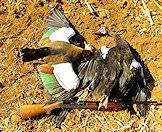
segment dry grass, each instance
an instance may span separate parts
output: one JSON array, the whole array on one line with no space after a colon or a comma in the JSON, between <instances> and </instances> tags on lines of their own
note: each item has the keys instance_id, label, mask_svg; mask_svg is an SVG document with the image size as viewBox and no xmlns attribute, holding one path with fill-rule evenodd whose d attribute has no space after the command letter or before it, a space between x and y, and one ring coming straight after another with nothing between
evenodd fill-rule
<instances>
[{"instance_id":1,"label":"dry grass","mask_svg":"<svg viewBox=\"0 0 162 132\"><path fill-rule=\"evenodd\" d=\"M37 43L40 39L45 28L44 18L56 3L48 0L27 0L29 1L21 0L1 0L0 13L0 74L0 83L2 83L0 91L0 129L6 132L9 131L34 131L38 132L42 131L51 132L55 131L90 132L105 132L110 131L114 132L127 131L139 131L143 132L147 131L158 132L162 131L162 108L151 107L146 118L129 117L131 116L126 111L114 112L102 112L86 110L72 110L67 117L65 121L62 125L62 130L56 129L52 121L52 117L45 117L35 120L28 120L17 124L17 123L12 122L11 116L21 104L43 103L47 101L47 93L42 87L36 69L32 63L23 63L20 58L19 55L20 48L27 46L34 47L38 47ZM103 45L113 46L114 42L112 38L106 37L100 38L96 40L95 36L93 36L93 31L98 28L102 24L117 32L122 33L122 37L128 41L137 51L149 69L155 80L155 86L152 91L152 95L151 99L162 101L162 91L160 91L160 85L159 83L162 79L162 22L162 15L158 7L153 3L155 2L143 0L145 3L151 14L151 18L153 21L153 25L151 26L147 18L143 13L141 9L142 4L141 1L135 0L130 1L125 4L125 1L117 1L113 0L109 1L103 0L99 1L95 0L88 0L94 4L94 7L98 8L100 12L106 10L107 17L103 12L99 18L97 18L89 14L86 6L79 3L80 2L74 3L64 2L63 5L66 15L79 32L83 35L88 42L96 47Z\"/></svg>"}]
</instances>

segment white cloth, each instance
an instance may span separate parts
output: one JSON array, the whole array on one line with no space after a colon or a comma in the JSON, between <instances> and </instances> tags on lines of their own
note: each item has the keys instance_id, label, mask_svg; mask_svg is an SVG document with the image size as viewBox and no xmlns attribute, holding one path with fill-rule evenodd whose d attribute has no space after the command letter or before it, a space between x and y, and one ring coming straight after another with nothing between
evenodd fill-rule
<instances>
[{"instance_id":1,"label":"white cloth","mask_svg":"<svg viewBox=\"0 0 162 132\"><path fill-rule=\"evenodd\" d=\"M66 91L70 91L72 89L76 89L79 85L80 81L78 76L77 76L73 70L73 68L72 63L62 63L60 64L52 65L54 68L53 72L56 78L59 83Z\"/></svg>"},{"instance_id":2,"label":"white cloth","mask_svg":"<svg viewBox=\"0 0 162 132\"><path fill-rule=\"evenodd\" d=\"M101 50L103 60L104 58L105 60L108 53L108 51L111 49L106 46L101 46L100 50Z\"/></svg>"},{"instance_id":3,"label":"white cloth","mask_svg":"<svg viewBox=\"0 0 162 132\"><path fill-rule=\"evenodd\" d=\"M60 28L54 32L53 32L49 38L51 41L61 41L68 42L69 44L69 39L76 34L75 33L75 32L72 28L68 27L69 28L65 27L61 27L63 28Z\"/></svg>"}]
</instances>

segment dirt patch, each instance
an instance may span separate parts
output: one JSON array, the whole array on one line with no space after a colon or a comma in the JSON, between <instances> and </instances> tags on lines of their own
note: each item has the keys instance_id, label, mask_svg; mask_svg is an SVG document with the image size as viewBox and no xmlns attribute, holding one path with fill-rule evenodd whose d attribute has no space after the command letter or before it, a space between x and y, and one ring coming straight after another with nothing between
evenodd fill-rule
<instances>
[{"instance_id":1,"label":"dirt patch","mask_svg":"<svg viewBox=\"0 0 162 132\"><path fill-rule=\"evenodd\" d=\"M45 103L47 100L47 92L43 89L36 69L32 62L30 63L23 63L20 58L19 55L20 48L25 47L38 47L37 43L40 39L45 29L45 17L54 6L56 3L49 0L27 0L29 1L21 0L1 0L0 13L0 74L0 129L7 131L59 131L54 125L51 117L45 117L35 120L28 120L17 124L12 122L10 117L19 106L24 104L41 103ZM102 45L113 46L115 41L109 37L96 38L92 33L102 25L103 25L114 31L120 33L123 38L128 41L131 45L139 54L151 73L155 81L155 86L151 93L151 99L159 101L162 101L162 91L160 91L160 83L162 79L162 13L159 8L155 5L153 1L149 1L145 2L147 7L151 13L151 17L153 21L153 26L147 16L143 14L142 7L144 7L141 1L136 0L128 1L124 0L120 1L112 0L108 1L104 0L96 1L98 0L89 0L98 12L100 17L97 17L89 13L88 7L80 2L63 2L63 8L66 16L76 28L79 32L88 42L98 48ZM128 131L137 131L162 131L162 108L156 109L158 108L152 106L149 111L146 119L134 117L130 117L127 111L115 112L103 112L84 110L75 110L71 111L62 126L63 131Z\"/></svg>"}]
</instances>

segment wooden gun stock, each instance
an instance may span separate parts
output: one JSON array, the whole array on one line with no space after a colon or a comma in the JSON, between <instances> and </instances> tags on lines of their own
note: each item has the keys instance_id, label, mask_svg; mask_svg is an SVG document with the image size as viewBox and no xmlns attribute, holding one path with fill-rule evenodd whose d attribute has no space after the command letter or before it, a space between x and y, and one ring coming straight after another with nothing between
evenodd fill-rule
<instances>
[{"instance_id":1,"label":"wooden gun stock","mask_svg":"<svg viewBox=\"0 0 162 132\"><path fill-rule=\"evenodd\" d=\"M57 102L52 104L47 105L43 104L39 104L25 105L21 106L19 110L18 109L18 114L21 118L22 119L24 120L30 118L37 117L37 116L50 114L52 110L57 108L61 108L61 102Z\"/></svg>"}]
</instances>

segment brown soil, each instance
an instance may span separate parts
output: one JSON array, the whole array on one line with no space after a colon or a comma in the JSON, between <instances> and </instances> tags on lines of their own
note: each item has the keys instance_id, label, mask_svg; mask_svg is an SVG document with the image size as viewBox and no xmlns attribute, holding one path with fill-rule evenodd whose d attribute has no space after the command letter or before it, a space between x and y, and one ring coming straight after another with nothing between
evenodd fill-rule
<instances>
[{"instance_id":1,"label":"brown soil","mask_svg":"<svg viewBox=\"0 0 162 132\"><path fill-rule=\"evenodd\" d=\"M13 118L11 118L12 114L18 109L21 104L44 103L47 101L47 92L43 89L36 69L32 62L28 63L23 63L19 55L20 48L25 47L38 47L37 43L40 39L45 29L45 18L56 3L49 0L0 0L0 74L0 129L6 132L9 131L35 131L37 132L44 131L48 132L53 131L61 131L56 129L51 117L43 117L39 119L23 121L20 123L15 123ZM63 8L67 17L85 39L91 44L98 48L101 45L105 45L112 46L114 43L113 39L109 37L96 38L93 34L93 31L97 29L102 25L103 25L114 31L120 33L122 37L130 43L133 48L135 48L150 71L155 81L155 86L151 93L151 99L153 100L162 101L162 91L160 89L160 81L162 81L162 11L156 6L152 0L147 2L146 5L151 13L153 21L153 25L150 24L148 17L143 14L142 8L143 6L141 0L121 0L123 1L112 0L108 1L104 0L89 0L99 12L99 17L96 17L88 12L87 6L78 2L63 2ZM131 117L127 111L113 112L102 112L86 110L72 110L68 115L65 121L62 125L62 131L92 131L96 132L105 131L158 131L162 131L162 107L157 108L152 106L149 111L146 119L143 118Z\"/></svg>"}]
</instances>

